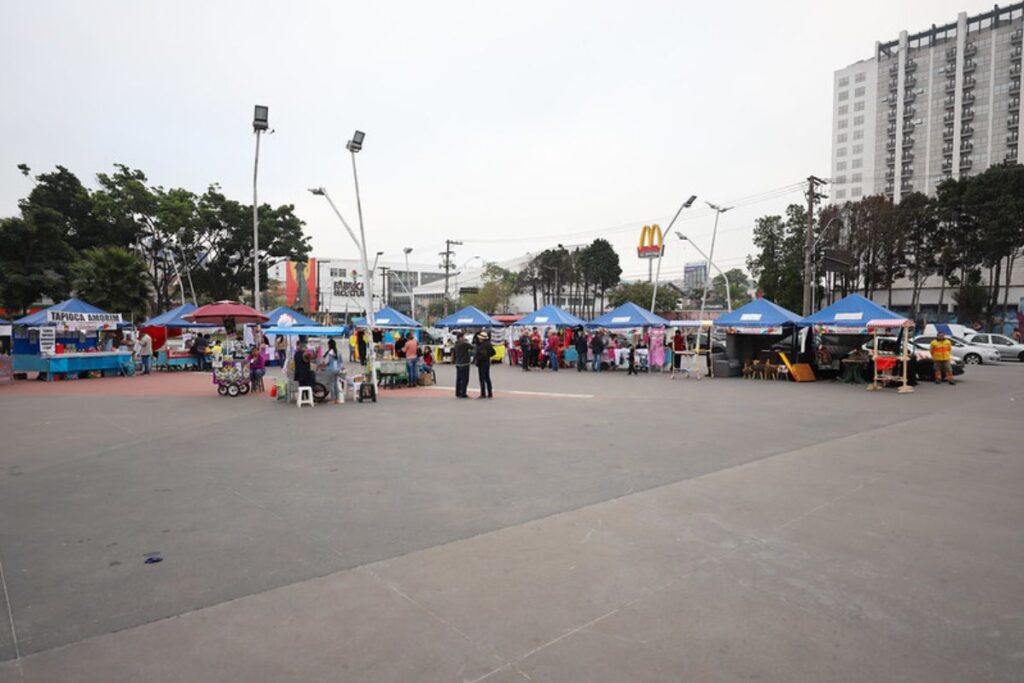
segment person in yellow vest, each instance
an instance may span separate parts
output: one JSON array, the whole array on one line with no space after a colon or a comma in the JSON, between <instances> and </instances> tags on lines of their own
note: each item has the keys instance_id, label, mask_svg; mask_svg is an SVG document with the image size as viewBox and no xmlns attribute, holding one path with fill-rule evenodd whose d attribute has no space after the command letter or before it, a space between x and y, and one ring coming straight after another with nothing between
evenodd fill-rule
<instances>
[{"instance_id":1,"label":"person in yellow vest","mask_svg":"<svg viewBox=\"0 0 1024 683\"><path fill-rule=\"evenodd\" d=\"M935 339L930 344L930 351L934 368L934 380L936 384L939 384L943 378L951 385L955 385L953 378L951 360L952 342L945 338L944 332L938 332Z\"/></svg>"}]
</instances>

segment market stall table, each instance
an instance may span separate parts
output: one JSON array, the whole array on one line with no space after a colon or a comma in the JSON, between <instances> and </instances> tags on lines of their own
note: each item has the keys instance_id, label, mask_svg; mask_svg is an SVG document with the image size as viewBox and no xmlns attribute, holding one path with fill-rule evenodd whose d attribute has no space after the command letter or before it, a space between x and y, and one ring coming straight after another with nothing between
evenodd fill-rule
<instances>
[{"instance_id":1,"label":"market stall table","mask_svg":"<svg viewBox=\"0 0 1024 683\"><path fill-rule=\"evenodd\" d=\"M134 367L131 352L80 352L49 355L16 355L14 359L14 373L37 372L48 381L53 381L57 376L75 377L84 372L101 372L105 377L120 374L134 374Z\"/></svg>"}]
</instances>

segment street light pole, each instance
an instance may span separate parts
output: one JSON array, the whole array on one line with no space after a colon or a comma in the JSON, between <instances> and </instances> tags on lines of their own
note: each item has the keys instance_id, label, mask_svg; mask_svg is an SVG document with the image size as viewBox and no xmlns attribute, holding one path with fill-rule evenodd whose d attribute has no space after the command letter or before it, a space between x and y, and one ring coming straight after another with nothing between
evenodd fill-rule
<instances>
[{"instance_id":1,"label":"street light pole","mask_svg":"<svg viewBox=\"0 0 1024 683\"><path fill-rule=\"evenodd\" d=\"M658 258L657 273L654 280L650 310L655 313L655 308L656 296L659 284L661 266L664 250L664 244L662 239L662 248ZM692 195L680 206L672 220L666 229L666 233L671 232L673 226L683 209L689 208L697 198L696 195Z\"/></svg>"},{"instance_id":2,"label":"street light pole","mask_svg":"<svg viewBox=\"0 0 1024 683\"><path fill-rule=\"evenodd\" d=\"M703 321L710 278L711 263L713 258L719 219L721 214L732 209L734 207L724 207L707 202L705 203L716 212L710 251L706 258L705 281L702 295L700 313L700 320Z\"/></svg>"},{"instance_id":3,"label":"street light pole","mask_svg":"<svg viewBox=\"0 0 1024 683\"><path fill-rule=\"evenodd\" d=\"M819 243L833 223L840 217L834 215L826 224L814 241L811 250L811 314L817 309L817 289L816 270L817 262L814 256ZM826 285L828 280L826 274Z\"/></svg>"},{"instance_id":4,"label":"street light pole","mask_svg":"<svg viewBox=\"0 0 1024 683\"><path fill-rule=\"evenodd\" d=\"M677 231L676 234L681 240L689 242L698 252L704 258L715 268L725 281L726 294L727 300L727 308L731 313L731 290L729 281L724 272L715 264L708 259L706 254L688 237Z\"/></svg>"},{"instance_id":5,"label":"street light pole","mask_svg":"<svg viewBox=\"0 0 1024 683\"><path fill-rule=\"evenodd\" d=\"M408 290L403 281L403 286L407 291L410 297L410 316L414 319L416 318L415 299L414 289L418 284L418 278L417 276L416 281L413 285L413 290ZM406 277L408 278L410 274L409 261L409 254L414 250L410 247L406 247L402 249L405 256L406 272Z\"/></svg>"},{"instance_id":6,"label":"street light pole","mask_svg":"<svg viewBox=\"0 0 1024 683\"><path fill-rule=\"evenodd\" d=\"M254 285L253 294L255 311L261 311L260 290L259 249L258 220L258 165L261 133L268 129L268 106L256 105L254 109L253 128L256 136L253 181L253 251Z\"/></svg>"}]
</instances>

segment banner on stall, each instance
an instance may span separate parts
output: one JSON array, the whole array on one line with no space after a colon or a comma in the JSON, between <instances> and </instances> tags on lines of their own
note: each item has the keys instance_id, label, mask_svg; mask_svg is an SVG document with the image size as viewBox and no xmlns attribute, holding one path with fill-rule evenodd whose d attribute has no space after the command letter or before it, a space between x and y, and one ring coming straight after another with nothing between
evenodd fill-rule
<instances>
[{"instance_id":1,"label":"banner on stall","mask_svg":"<svg viewBox=\"0 0 1024 683\"><path fill-rule=\"evenodd\" d=\"M39 341L40 353L43 355L54 355L56 352L56 332L54 328L50 327L44 327L39 329Z\"/></svg>"},{"instance_id":2,"label":"banner on stall","mask_svg":"<svg viewBox=\"0 0 1024 683\"><path fill-rule=\"evenodd\" d=\"M121 314L100 312L80 312L53 310L46 310L46 320L48 323L67 324L79 324L92 325L117 324L123 321Z\"/></svg>"}]
</instances>

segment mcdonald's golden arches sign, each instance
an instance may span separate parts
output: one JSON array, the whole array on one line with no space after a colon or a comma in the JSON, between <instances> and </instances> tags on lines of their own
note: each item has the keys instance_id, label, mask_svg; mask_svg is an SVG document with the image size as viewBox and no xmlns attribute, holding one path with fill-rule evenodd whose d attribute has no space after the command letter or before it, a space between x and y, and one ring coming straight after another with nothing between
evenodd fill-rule
<instances>
[{"instance_id":1,"label":"mcdonald's golden arches sign","mask_svg":"<svg viewBox=\"0 0 1024 683\"><path fill-rule=\"evenodd\" d=\"M645 225L642 229L639 243L637 249L637 254L639 258L658 258L663 254L664 246L664 242L662 230L658 224L652 225Z\"/></svg>"}]
</instances>

